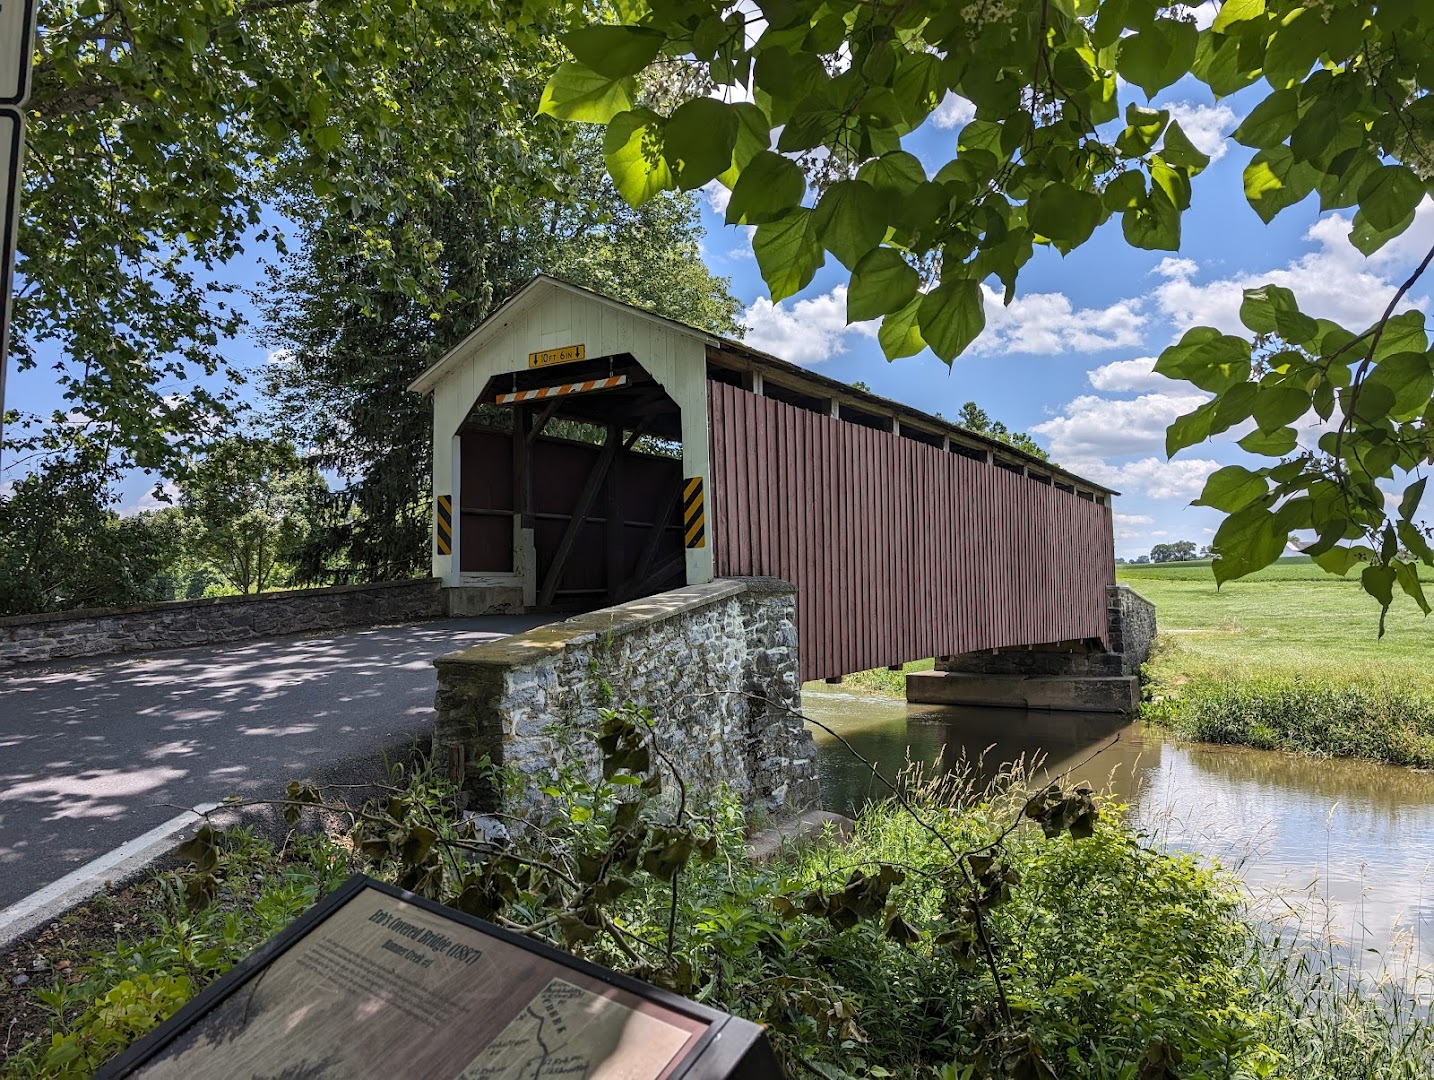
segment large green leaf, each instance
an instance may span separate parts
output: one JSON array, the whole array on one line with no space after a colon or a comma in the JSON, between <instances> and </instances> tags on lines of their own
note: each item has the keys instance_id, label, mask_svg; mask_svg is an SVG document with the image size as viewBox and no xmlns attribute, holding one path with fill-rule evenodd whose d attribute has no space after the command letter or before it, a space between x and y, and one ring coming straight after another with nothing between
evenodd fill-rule
<instances>
[{"instance_id":1,"label":"large green leaf","mask_svg":"<svg viewBox=\"0 0 1434 1080\"><path fill-rule=\"evenodd\" d=\"M1177 121L1172 120L1167 129L1160 153L1163 160L1172 165L1188 170L1190 175L1197 175L1209 165L1211 158L1192 143Z\"/></svg>"},{"instance_id":2,"label":"large green leaf","mask_svg":"<svg viewBox=\"0 0 1434 1080\"><path fill-rule=\"evenodd\" d=\"M547 84L540 100L538 112L566 120L588 123L608 123L619 114L632 109L635 84L630 77L610 78L578 63L566 62L560 65Z\"/></svg>"},{"instance_id":3,"label":"large green leaf","mask_svg":"<svg viewBox=\"0 0 1434 1080\"><path fill-rule=\"evenodd\" d=\"M849 268L854 267L860 258L882 241L887 230L887 211L884 201L870 184L859 180L838 181L824 192L814 212L814 222L817 235L824 247Z\"/></svg>"},{"instance_id":4,"label":"large green leaf","mask_svg":"<svg viewBox=\"0 0 1434 1080\"><path fill-rule=\"evenodd\" d=\"M1239 511L1259 499L1263 499L1269 492L1268 482L1265 477L1237 465L1232 465L1220 469L1210 475L1205 484L1201 495L1194 505L1208 506L1228 513Z\"/></svg>"},{"instance_id":5,"label":"large green leaf","mask_svg":"<svg viewBox=\"0 0 1434 1080\"><path fill-rule=\"evenodd\" d=\"M1237 141L1256 150L1272 148L1284 142L1292 133L1299 120L1299 94L1294 90L1285 89L1274 91L1265 97L1245 118L1236 128L1231 136Z\"/></svg>"},{"instance_id":6,"label":"large green leaf","mask_svg":"<svg viewBox=\"0 0 1434 1080\"><path fill-rule=\"evenodd\" d=\"M678 187L684 190L691 190L702 186L730 169L733 163L739 124L738 114L733 106L712 98L700 97L684 102L675 109L665 126L664 153Z\"/></svg>"},{"instance_id":7,"label":"large green leaf","mask_svg":"<svg viewBox=\"0 0 1434 1080\"><path fill-rule=\"evenodd\" d=\"M1422 413L1434 394L1434 373L1431 369L1429 354L1421 352L1405 352L1383 357L1364 379L1364 389L1383 387L1389 391L1393 400L1389 415L1396 419L1407 419Z\"/></svg>"},{"instance_id":8,"label":"large green leaf","mask_svg":"<svg viewBox=\"0 0 1434 1080\"><path fill-rule=\"evenodd\" d=\"M920 353L927 346L918 325L920 307L925 297L917 295L904 308L886 315L878 332L878 341L887 359L892 360Z\"/></svg>"},{"instance_id":9,"label":"large green leaf","mask_svg":"<svg viewBox=\"0 0 1434 1080\"><path fill-rule=\"evenodd\" d=\"M1217 329L1209 327L1194 327L1185 333L1180 341L1164 350L1154 366L1154 371L1169 378L1186 380L1207 391L1221 393L1248 379L1250 372L1250 344L1243 339L1221 334Z\"/></svg>"},{"instance_id":10,"label":"large green leaf","mask_svg":"<svg viewBox=\"0 0 1434 1080\"><path fill-rule=\"evenodd\" d=\"M1287 146L1276 146L1257 153L1244 172L1244 188L1247 200L1264 222L1269 223L1280 211L1301 201L1313 191L1318 172L1308 163L1295 161L1292 153Z\"/></svg>"},{"instance_id":11,"label":"large green leaf","mask_svg":"<svg viewBox=\"0 0 1434 1080\"><path fill-rule=\"evenodd\" d=\"M826 259L812 223L812 211L798 207L779 219L759 224L753 242L754 254L773 301L777 302L800 291L808 285Z\"/></svg>"},{"instance_id":12,"label":"large green leaf","mask_svg":"<svg viewBox=\"0 0 1434 1080\"><path fill-rule=\"evenodd\" d=\"M1153 97L1157 91L1175 82L1188 71L1195 57L1198 41L1198 32L1193 22L1167 18L1157 18L1150 26L1120 40L1116 69L1122 77L1142 89L1148 97Z\"/></svg>"},{"instance_id":13,"label":"large green leaf","mask_svg":"<svg viewBox=\"0 0 1434 1080\"><path fill-rule=\"evenodd\" d=\"M1311 406L1311 393L1301 387L1285 385L1265 386L1261 385L1258 389L1253 408L1253 415L1261 432L1269 432L1282 428L1303 416Z\"/></svg>"},{"instance_id":14,"label":"large green leaf","mask_svg":"<svg viewBox=\"0 0 1434 1080\"><path fill-rule=\"evenodd\" d=\"M760 224L780 218L801 204L806 188L805 175L795 162L775 152L761 151L740 171L726 210L726 223L731 224Z\"/></svg>"},{"instance_id":15,"label":"large green leaf","mask_svg":"<svg viewBox=\"0 0 1434 1080\"><path fill-rule=\"evenodd\" d=\"M1298 444L1298 432L1293 426L1287 426L1269 431L1256 430L1238 440L1238 445L1249 453L1272 457L1282 457L1293 452Z\"/></svg>"},{"instance_id":16,"label":"large green leaf","mask_svg":"<svg viewBox=\"0 0 1434 1080\"><path fill-rule=\"evenodd\" d=\"M1068 249L1079 245L1088 239L1101 220L1103 213L1101 197L1093 192L1080 191L1067 184L1058 181L1042 188L1031 196L1027 204L1027 220L1031 227L1039 234Z\"/></svg>"},{"instance_id":17,"label":"large green leaf","mask_svg":"<svg viewBox=\"0 0 1434 1080\"><path fill-rule=\"evenodd\" d=\"M655 59L665 40L665 35L660 31L633 26L595 25L577 29L564 35L562 39L579 63L607 78L615 79L639 73Z\"/></svg>"},{"instance_id":18,"label":"large green leaf","mask_svg":"<svg viewBox=\"0 0 1434 1080\"><path fill-rule=\"evenodd\" d=\"M1371 357L1377 362L1382 362L1385 357L1407 352L1425 352L1429 346L1425 314L1416 308L1392 316L1386 321Z\"/></svg>"},{"instance_id":19,"label":"large green leaf","mask_svg":"<svg viewBox=\"0 0 1434 1080\"><path fill-rule=\"evenodd\" d=\"M909 304L919 288L920 274L894 248L879 247L872 250L859 261L853 271L847 294L847 319L849 323L869 320L900 310Z\"/></svg>"},{"instance_id":20,"label":"large green leaf","mask_svg":"<svg viewBox=\"0 0 1434 1080\"><path fill-rule=\"evenodd\" d=\"M1392 230L1411 216L1426 192L1426 186L1407 165L1385 165L1366 178L1360 189L1358 198L1361 211L1373 230L1382 231Z\"/></svg>"},{"instance_id":21,"label":"large green leaf","mask_svg":"<svg viewBox=\"0 0 1434 1080\"><path fill-rule=\"evenodd\" d=\"M1166 455L1172 458L1178 451L1198 444L1210 437L1215 419L1217 401L1210 401L1198 407L1191 412L1178 417L1168 426L1166 434Z\"/></svg>"},{"instance_id":22,"label":"large green leaf","mask_svg":"<svg viewBox=\"0 0 1434 1080\"><path fill-rule=\"evenodd\" d=\"M1258 19L1264 16L1266 9L1266 0L1225 0L1215 18L1212 27L1214 33L1221 34L1243 22Z\"/></svg>"},{"instance_id":23,"label":"large green leaf","mask_svg":"<svg viewBox=\"0 0 1434 1080\"><path fill-rule=\"evenodd\" d=\"M918 187L927 181L926 173L918 158L906 151L892 151L866 162L858 172L856 178L869 184L883 197L899 200L911 195Z\"/></svg>"},{"instance_id":24,"label":"large green leaf","mask_svg":"<svg viewBox=\"0 0 1434 1080\"><path fill-rule=\"evenodd\" d=\"M1122 227L1125 238L1132 246L1149 250L1178 250L1180 245L1181 227L1180 211L1161 187L1155 186L1138 200L1135 206L1124 211L1122 215Z\"/></svg>"},{"instance_id":25,"label":"large green leaf","mask_svg":"<svg viewBox=\"0 0 1434 1080\"><path fill-rule=\"evenodd\" d=\"M1355 215L1349 237L1351 244L1366 256L1372 255L1381 248L1390 240L1402 234L1413 224L1415 213L1411 212L1388 229L1377 228L1371 223L1361 207Z\"/></svg>"},{"instance_id":26,"label":"large green leaf","mask_svg":"<svg viewBox=\"0 0 1434 1080\"><path fill-rule=\"evenodd\" d=\"M1301 345L1311 343L1319 333L1320 327L1316 320L1300 312L1293 291L1283 287L1269 284L1257 288L1244 290L1240 313L1241 320L1249 329L1259 334L1277 333L1288 343Z\"/></svg>"},{"instance_id":27,"label":"large green leaf","mask_svg":"<svg viewBox=\"0 0 1434 1080\"><path fill-rule=\"evenodd\" d=\"M1218 528L1212 545L1219 553L1211 566L1218 585L1245 576L1271 564L1284 553L1289 534L1281 524L1277 515L1261 504L1255 504L1230 515Z\"/></svg>"},{"instance_id":28,"label":"large green leaf","mask_svg":"<svg viewBox=\"0 0 1434 1080\"><path fill-rule=\"evenodd\" d=\"M640 206L657 194L674 186L673 176L662 151L663 119L650 110L641 108L619 114L609 124L604 137L604 158L610 175L620 194L633 206Z\"/></svg>"},{"instance_id":29,"label":"large green leaf","mask_svg":"<svg viewBox=\"0 0 1434 1080\"><path fill-rule=\"evenodd\" d=\"M978 336L985 326L984 302L978 281L962 278L953 278L942 283L923 297L920 304L919 323L921 334L937 356L950 363Z\"/></svg>"}]
</instances>

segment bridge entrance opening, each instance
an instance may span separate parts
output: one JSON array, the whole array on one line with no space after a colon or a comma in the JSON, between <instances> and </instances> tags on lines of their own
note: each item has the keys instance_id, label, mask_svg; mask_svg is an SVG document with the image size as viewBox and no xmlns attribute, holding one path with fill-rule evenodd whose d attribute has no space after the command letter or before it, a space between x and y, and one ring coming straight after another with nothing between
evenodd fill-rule
<instances>
[{"instance_id":1,"label":"bridge entrance opening","mask_svg":"<svg viewBox=\"0 0 1434 1080\"><path fill-rule=\"evenodd\" d=\"M521 584L526 610L565 612L589 610L685 585L685 552L682 518L681 408L630 354L617 354L492 376L458 433L455 521L461 585Z\"/></svg>"}]
</instances>

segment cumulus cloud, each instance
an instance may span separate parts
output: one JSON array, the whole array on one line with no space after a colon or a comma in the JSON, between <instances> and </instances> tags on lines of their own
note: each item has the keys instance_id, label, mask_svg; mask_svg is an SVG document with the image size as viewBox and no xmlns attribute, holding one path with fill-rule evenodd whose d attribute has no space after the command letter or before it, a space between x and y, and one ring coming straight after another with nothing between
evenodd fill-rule
<instances>
[{"instance_id":1,"label":"cumulus cloud","mask_svg":"<svg viewBox=\"0 0 1434 1080\"><path fill-rule=\"evenodd\" d=\"M1111 362L1088 371L1088 380L1095 389L1106 391L1168 391L1180 384L1152 371L1157 358L1151 356Z\"/></svg>"},{"instance_id":2,"label":"cumulus cloud","mask_svg":"<svg viewBox=\"0 0 1434 1080\"><path fill-rule=\"evenodd\" d=\"M1238 314L1243 289L1271 283L1294 290L1305 313L1331 319L1356 332L1375 322L1396 291L1399 268L1416 252L1426 251L1434 237L1434 203L1425 198L1410 229L1369 259L1347 242L1352 220L1341 213L1330 214L1316 222L1304 236L1318 247L1281 268L1198 283L1199 266L1189 259L1165 258L1154 272L1165 280L1153 290L1160 311L1172 321L1178 334L1193 325L1214 325L1227 332L1243 333ZM1410 306L1423 307L1426 300L1417 297Z\"/></svg>"},{"instance_id":3,"label":"cumulus cloud","mask_svg":"<svg viewBox=\"0 0 1434 1080\"><path fill-rule=\"evenodd\" d=\"M1130 400L1113 399L1092 395L1078 397L1064 406L1061 414L1032 427L1032 432L1046 437L1053 458L1064 463L1080 460L1097 460L1163 450L1166 429L1175 418L1200 406L1210 397L1198 391L1185 393L1149 393Z\"/></svg>"},{"instance_id":4,"label":"cumulus cloud","mask_svg":"<svg viewBox=\"0 0 1434 1080\"><path fill-rule=\"evenodd\" d=\"M1239 124L1241 118L1225 104L1205 105L1182 102L1173 102L1164 106L1197 149L1210 156L1212 162L1217 161L1228 151L1227 135Z\"/></svg>"},{"instance_id":5,"label":"cumulus cloud","mask_svg":"<svg viewBox=\"0 0 1434 1080\"><path fill-rule=\"evenodd\" d=\"M971 101L949 92L929 117L938 129L949 130L963 126L975 117L975 106Z\"/></svg>"},{"instance_id":6,"label":"cumulus cloud","mask_svg":"<svg viewBox=\"0 0 1434 1080\"><path fill-rule=\"evenodd\" d=\"M774 303L762 296L743 312L740 322L748 328L743 343L794 363L812 365L846 351L846 334L852 332L875 338L878 322L857 323L848 326L846 322L846 286L839 286L816 298L800 300L790 305Z\"/></svg>"},{"instance_id":7,"label":"cumulus cloud","mask_svg":"<svg viewBox=\"0 0 1434 1080\"><path fill-rule=\"evenodd\" d=\"M1153 456L1117 465L1097 460L1088 461L1060 459L1062 464L1078 474L1126 494L1140 494L1153 499L1190 501L1199 495L1208 476L1221 466L1219 462L1207 459L1195 459L1168 461Z\"/></svg>"},{"instance_id":8,"label":"cumulus cloud","mask_svg":"<svg viewBox=\"0 0 1434 1080\"><path fill-rule=\"evenodd\" d=\"M1076 308L1063 293L1034 293L1016 297L1009 306L1005 305L1003 294L983 285L986 308L986 328L971 348L974 354L1026 353L1049 355L1070 352L1092 352L1141 344L1146 319L1139 300L1122 300L1104 308Z\"/></svg>"},{"instance_id":9,"label":"cumulus cloud","mask_svg":"<svg viewBox=\"0 0 1434 1080\"><path fill-rule=\"evenodd\" d=\"M731 191L715 179L700 188L714 214L724 215L731 198Z\"/></svg>"},{"instance_id":10,"label":"cumulus cloud","mask_svg":"<svg viewBox=\"0 0 1434 1080\"><path fill-rule=\"evenodd\" d=\"M1154 518L1148 515L1115 513L1113 517L1116 540L1128 541L1142 539L1148 535L1146 528L1154 524Z\"/></svg>"}]
</instances>

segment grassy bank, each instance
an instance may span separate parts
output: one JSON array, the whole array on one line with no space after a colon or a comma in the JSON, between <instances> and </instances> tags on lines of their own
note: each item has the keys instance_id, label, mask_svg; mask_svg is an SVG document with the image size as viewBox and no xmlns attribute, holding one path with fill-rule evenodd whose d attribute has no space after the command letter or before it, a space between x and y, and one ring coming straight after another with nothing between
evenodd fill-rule
<instances>
[{"instance_id":1,"label":"grassy bank","mask_svg":"<svg viewBox=\"0 0 1434 1080\"><path fill-rule=\"evenodd\" d=\"M644 860L592 917L620 932L579 934L586 956L767 1024L788 1076L965 1078L978 1077L1297 1077L1313 1080L1425 1076L1434 1057L1434 1030L1400 995L1364 999L1338 979L1319 981L1295 951L1259 942L1234 880L1188 856L1160 852L1106 806L1090 829L1058 827L1053 838L1023 814L1026 793L1017 787L976 793L949 778L936 785L912 784L907 808L890 802L870 808L847 843L825 839L757 865L744 854L741 818L725 803L701 819L711 841L710 858L691 858L673 886ZM16 1020L0 1054L0 1072L18 1077L87 1075L343 879L352 867L393 880L405 867L360 855L364 837L319 837L275 848L241 833L220 839L210 904L197 908L186 897L194 875L171 871L78 915L10 961L28 970L45 961L30 987L5 989ZM555 838L540 854L577 873L583 858L626 826L613 788L566 785ZM397 796L449 838L457 837L451 794L430 776L409 779ZM524 893L504 910L562 948L575 940L539 917L547 900ZM421 887L446 899L446 859ZM465 874L499 866L467 852ZM959 857L975 878L963 886L952 852ZM521 841L504 858L533 855ZM960 913L977 912L980 932Z\"/></svg>"},{"instance_id":2,"label":"grassy bank","mask_svg":"<svg viewBox=\"0 0 1434 1080\"><path fill-rule=\"evenodd\" d=\"M1434 768L1434 628L1411 603L1398 602L1389 615L1384 639L1378 637L1378 611L1356 580L1330 577L1306 559L1294 556L1216 591L1207 563L1118 567L1118 579L1156 603L1161 637L1146 669L1148 701L1141 715L1192 739L1380 760Z\"/></svg>"}]
</instances>

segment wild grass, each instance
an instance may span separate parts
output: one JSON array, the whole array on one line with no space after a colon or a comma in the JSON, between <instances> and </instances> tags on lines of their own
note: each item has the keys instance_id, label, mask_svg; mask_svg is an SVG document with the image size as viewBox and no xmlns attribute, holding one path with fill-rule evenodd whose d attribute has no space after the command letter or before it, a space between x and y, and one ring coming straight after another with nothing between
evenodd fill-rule
<instances>
[{"instance_id":1,"label":"wild grass","mask_svg":"<svg viewBox=\"0 0 1434 1080\"><path fill-rule=\"evenodd\" d=\"M904 778L905 807L887 801L868 808L847 841L829 834L758 864L744 853L740 815L729 811L716 859L691 863L678 888L675 952L697 976L700 1000L768 1024L789 1076L930 1078L940 1080L1027 1076L1098 1080L1115 1077L1298 1077L1302 1080L1390 1080L1431 1075L1434 1030L1416 1001L1396 986L1368 996L1288 943L1262 941L1235 878L1193 856L1169 852L1127 824L1121 807L1105 802L1092 837L1047 836L1020 815L1026 792L1022 771L1011 769L980 791L966 777ZM14 1076L85 1076L340 881L354 860L352 850L321 836L277 850L242 834L231 842L221 901L199 913L189 910L178 878L162 875L152 880L139 932L78 962L70 978L36 992L51 1009L53 1033L0 1065ZM896 913L913 929L944 923L954 901L949 844L961 851L989 847L1011 888L985 902L995 967L929 934L892 935L889 920ZM874 872L883 865L903 872L880 916L846 924L784 909L779 898L837 894L857 871ZM639 878L610 911L637 938L664 940L672 894L666 883ZM427 775L413 774L409 793L440 813L453 802ZM637 973L631 951L606 947L601 937L589 946L589 957ZM1002 994L1016 1028L1002 1028Z\"/></svg>"}]
</instances>

